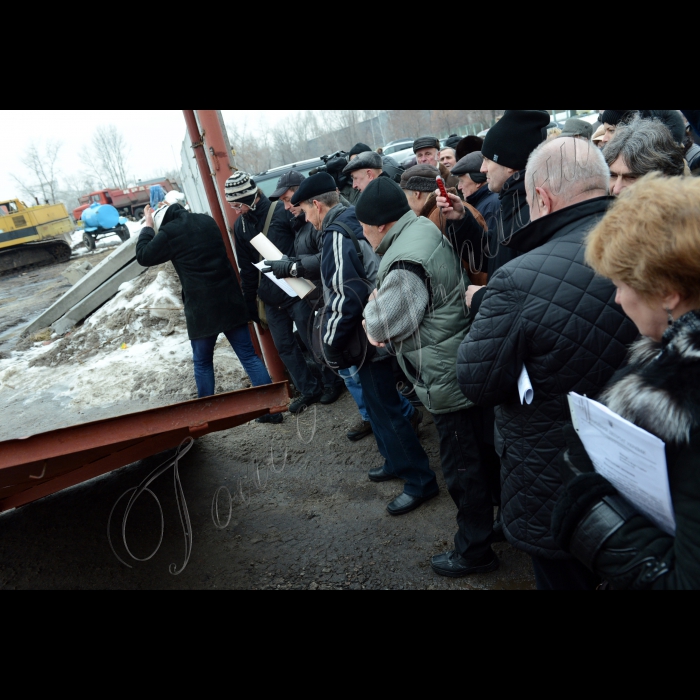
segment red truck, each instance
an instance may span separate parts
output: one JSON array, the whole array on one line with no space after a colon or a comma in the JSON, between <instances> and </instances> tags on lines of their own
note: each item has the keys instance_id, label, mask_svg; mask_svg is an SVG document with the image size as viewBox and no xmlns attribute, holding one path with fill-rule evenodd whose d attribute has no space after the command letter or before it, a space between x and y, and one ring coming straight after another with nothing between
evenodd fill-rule
<instances>
[{"instance_id":1,"label":"red truck","mask_svg":"<svg viewBox=\"0 0 700 700\"><path fill-rule=\"evenodd\" d=\"M150 201L150 187L154 185L161 185L166 193L175 189L180 190L179 185L174 181L163 178L138 183L138 185L127 189L105 189L84 195L79 198L80 204L73 212L73 216L76 222L80 220L83 212L95 202L104 205L108 204L113 206L118 210L120 215L138 220L143 217L145 207Z\"/></svg>"}]
</instances>

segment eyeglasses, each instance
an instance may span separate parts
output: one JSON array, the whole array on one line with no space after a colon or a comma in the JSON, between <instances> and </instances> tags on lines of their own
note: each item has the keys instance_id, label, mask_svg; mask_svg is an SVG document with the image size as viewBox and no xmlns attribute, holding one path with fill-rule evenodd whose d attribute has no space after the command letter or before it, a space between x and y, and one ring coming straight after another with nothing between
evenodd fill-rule
<instances>
[{"instance_id":1,"label":"eyeglasses","mask_svg":"<svg viewBox=\"0 0 700 700\"><path fill-rule=\"evenodd\" d=\"M241 203L231 203L231 207L235 210L237 211L241 211L246 205Z\"/></svg>"}]
</instances>

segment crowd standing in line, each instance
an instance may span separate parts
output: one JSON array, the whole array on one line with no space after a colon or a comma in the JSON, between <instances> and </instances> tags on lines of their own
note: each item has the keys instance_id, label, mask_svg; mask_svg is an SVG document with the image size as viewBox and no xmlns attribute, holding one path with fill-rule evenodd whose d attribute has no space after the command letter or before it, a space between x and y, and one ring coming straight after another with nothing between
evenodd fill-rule
<instances>
[{"instance_id":1,"label":"crowd standing in line","mask_svg":"<svg viewBox=\"0 0 700 700\"><path fill-rule=\"evenodd\" d=\"M414 141L415 164L401 171L394 160L359 143L325 171L306 177L293 171L283 176L269 200L248 173L235 172L226 185L226 200L240 215L234 229L242 284L230 264L217 226L210 217L188 213L177 201L150 210L136 252L142 266L172 261L180 276L199 396L214 394L213 350L218 336L224 332L255 386L271 382L253 349L248 322L267 325L299 396L289 407L296 414L316 403L332 404L346 385L358 405L361 421L346 435L351 442L374 434L384 464L368 469L371 482L403 481L403 489L386 507L391 516L404 516L439 495L438 482L419 440L423 409L431 414L439 435L442 473L458 514L454 549L432 556L434 573L454 578L494 571L500 563L491 545L503 539L531 556L539 590L700 588L700 266L700 148L700 110L601 110L598 124L574 118L555 131L546 110L508 110L484 137L419 138ZM594 468L570 421L568 392L588 395L665 442L677 530L673 537L634 510ZM250 241L261 232L284 254L282 260L266 260L263 270L280 279L305 278L317 287L307 300L289 297L253 265L264 261ZM521 401L517 384L525 369L534 391L531 404ZM435 186L441 176L448 196Z\"/></svg>"}]
</instances>

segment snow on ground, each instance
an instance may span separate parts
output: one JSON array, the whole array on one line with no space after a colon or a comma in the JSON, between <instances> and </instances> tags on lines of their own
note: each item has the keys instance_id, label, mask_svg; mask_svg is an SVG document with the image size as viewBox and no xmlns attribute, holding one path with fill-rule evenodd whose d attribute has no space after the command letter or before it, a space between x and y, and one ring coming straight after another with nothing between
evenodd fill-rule
<instances>
[{"instance_id":1,"label":"snow on ground","mask_svg":"<svg viewBox=\"0 0 700 700\"><path fill-rule=\"evenodd\" d=\"M23 395L26 405L40 395L44 401L48 395L61 406L78 411L113 404L122 404L127 408L130 400L160 406L198 398L193 373L191 346L187 334L179 279L170 263L148 270L132 282L122 285L118 294L69 335L51 341L27 342L6 359L0 360L0 407ZM233 391L250 385L235 354L222 334L216 348L214 361L218 393Z\"/></svg>"}]
</instances>

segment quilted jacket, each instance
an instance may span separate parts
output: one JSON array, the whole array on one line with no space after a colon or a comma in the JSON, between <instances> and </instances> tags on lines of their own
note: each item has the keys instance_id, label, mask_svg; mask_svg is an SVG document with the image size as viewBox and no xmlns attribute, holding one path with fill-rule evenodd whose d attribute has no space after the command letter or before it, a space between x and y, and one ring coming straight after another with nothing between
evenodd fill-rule
<instances>
[{"instance_id":1,"label":"quilted jacket","mask_svg":"<svg viewBox=\"0 0 700 700\"><path fill-rule=\"evenodd\" d=\"M496 447L502 459L502 515L505 534L511 543L530 554L551 559L566 559L570 556L559 549L550 532L552 509L563 488L556 463L566 447L560 429L569 419L567 394L572 391L595 398L625 361L628 346L638 337L638 330L615 303L615 289L611 282L597 276L584 262L584 237L605 213L613 198L604 197L582 202L530 223L514 236L511 246L523 254L494 273L479 312L459 351L458 377L463 393L477 405L496 406ZM525 365L535 390L532 405L521 405L516 384Z\"/></svg>"}]
</instances>

